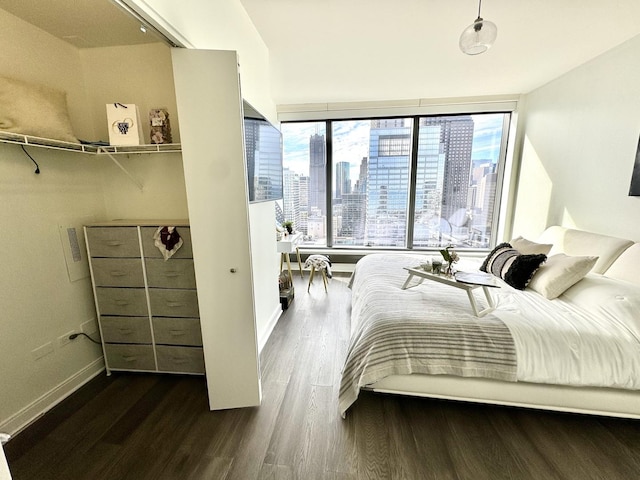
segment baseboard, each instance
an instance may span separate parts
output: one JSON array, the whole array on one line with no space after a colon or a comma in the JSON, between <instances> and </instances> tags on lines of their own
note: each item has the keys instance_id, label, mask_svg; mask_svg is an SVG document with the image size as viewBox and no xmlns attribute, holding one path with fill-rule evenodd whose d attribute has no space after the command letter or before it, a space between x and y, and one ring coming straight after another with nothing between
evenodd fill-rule
<instances>
[{"instance_id":1,"label":"baseboard","mask_svg":"<svg viewBox=\"0 0 640 480\"><path fill-rule=\"evenodd\" d=\"M105 369L103 357L101 356L75 374L34 401L7 419L0 423L0 431L15 435L25 428L89 381L99 374Z\"/></svg>"},{"instance_id":2,"label":"baseboard","mask_svg":"<svg viewBox=\"0 0 640 480\"><path fill-rule=\"evenodd\" d=\"M279 302L278 305L272 314L269 320L266 325L258 335L258 353L259 355L263 348L266 344L274 328L283 312L283 311L281 306Z\"/></svg>"}]
</instances>

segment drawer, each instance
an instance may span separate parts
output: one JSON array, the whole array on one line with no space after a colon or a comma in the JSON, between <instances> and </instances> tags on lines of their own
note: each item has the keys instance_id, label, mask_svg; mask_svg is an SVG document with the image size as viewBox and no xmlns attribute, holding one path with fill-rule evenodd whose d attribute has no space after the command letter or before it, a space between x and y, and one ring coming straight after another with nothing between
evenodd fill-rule
<instances>
[{"instance_id":1,"label":"drawer","mask_svg":"<svg viewBox=\"0 0 640 480\"><path fill-rule=\"evenodd\" d=\"M100 322L102 333L102 338L105 343L129 343L152 344L151 330L148 317L121 317L101 316Z\"/></svg>"},{"instance_id":2,"label":"drawer","mask_svg":"<svg viewBox=\"0 0 640 480\"><path fill-rule=\"evenodd\" d=\"M197 318L182 318L160 317L153 317L152 319L155 344L175 345L202 346L202 338L200 326L200 320Z\"/></svg>"},{"instance_id":3,"label":"drawer","mask_svg":"<svg viewBox=\"0 0 640 480\"><path fill-rule=\"evenodd\" d=\"M136 370L147 370L156 371L153 347L150 345L133 345L105 344L105 351L106 361L109 369Z\"/></svg>"},{"instance_id":4,"label":"drawer","mask_svg":"<svg viewBox=\"0 0 640 480\"><path fill-rule=\"evenodd\" d=\"M140 257L140 250L137 228L135 227L87 227L86 232L91 257Z\"/></svg>"},{"instance_id":5,"label":"drawer","mask_svg":"<svg viewBox=\"0 0 640 480\"><path fill-rule=\"evenodd\" d=\"M159 227L141 227L141 233L144 256L152 258L163 258L162 254L159 249L155 246L153 237ZM183 241L183 245L178 250L170 259L183 258L193 258L190 229L189 227L179 226L176 228Z\"/></svg>"},{"instance_id":6,"label":"drawer","mask_svg":"<svg viewBox=\"0 0 640 480\"><path fill-rule=\"evenodd\" d=\"M158 371L190 373L204 373L204 362L203 349L196 347L157 346L156 350L158 362Z\"/></svg>"},{"instance_id":7,"label":"drawer","mask_svg":"<svg viewBox=\"0 0 640 480\"><path fill-rule=\"evenodd\" d=\"M195 290L162 289L154 288L150 288L149 293L151 312L153 316L166 317L199 317L199 312L197 298L197 294Z\"/></svg>"},{"instance_id":8,"label":"drawer","mask_svg":"<svg viewBox=\"0 0 640 480\"><path fill-rule=\"evenodd\" d=\"M144 288L122 288L96 287L96 295L99 308L101 315L143 316L148 315L147 303Z\"/></svg>"},{"instance_id":9,"label":"drawer","mask_svg":"<svg viewBox=\"0 0 640 480\"><path fill-rule=\"evenodd\" d=\"M196 285L193 260L191 259L177 259L173 257L166 261L162 258L149 258L145 259L148 283L150 287L185 289L195 289Z\"/></svg>"},{"instance_id":10,"label":"drawer","mask_svg":"<svg viewBox=\"0 0 640 480\"><path fill-rule=\"evenodd\" d=\"M144 278L142 268L142 262L140 258L92 258L91 262L94 278L95 286L132 287L144 287Z\"/></svg>"}]
</instances>

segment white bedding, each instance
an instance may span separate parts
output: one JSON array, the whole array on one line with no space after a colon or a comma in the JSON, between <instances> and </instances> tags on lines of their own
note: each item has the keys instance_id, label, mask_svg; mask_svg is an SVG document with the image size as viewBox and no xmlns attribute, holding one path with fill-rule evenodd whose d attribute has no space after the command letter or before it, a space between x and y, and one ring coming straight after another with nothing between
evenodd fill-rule
<instances>
[{"instance_id":1,"label":"white bedding","mask_svg":"<svg viewBox=\"0 0 640 480\"><path fill-rule=\"evenodd\" d=\"M635 389L640 389L640 288L627 283L592 274L576 284L557 299L549 300L534 292L516 290L506 285L494 293L497 307L494 314L506 324L512 333L516 347L518 381L579 386L592 386Z\"/></svg>"},{"instance_id":2,"label":"white bedding","mask_svg":"<svg viewBox=\"0 0 640 480\"><path fill-rule=\"evenodd\" d=\"M491 314L504 322L511 332L516 347L517 367L517 381L578 386L592 386L631 389L640 389L640 286L594 274L588 276L555 300L548 300L534 292L516 290L505 284L502 288L492 290L497 302L497 309ZM404 291L399 289L408 275L403 268L418 265L422 256L399 254L375 255L364 257L356 268L352 282L352 332L372 313L379 315L381 311L405 312L414 319L416 315L446 315L453 321L461 316L465 317L471 314L469 302L463 291L427 280L421 285Z\"/></svg>"}]
</instances>

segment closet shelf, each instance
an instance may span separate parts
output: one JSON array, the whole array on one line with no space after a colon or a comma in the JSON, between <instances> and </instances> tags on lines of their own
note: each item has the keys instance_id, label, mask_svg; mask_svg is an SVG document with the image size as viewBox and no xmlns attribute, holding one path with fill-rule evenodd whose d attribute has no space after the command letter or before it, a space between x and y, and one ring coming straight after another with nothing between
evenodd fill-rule
<instances>
[{"instance_id":1,"label":"closet shelf","mask_svg":"<svg viewBox=\"0 0 640 480\"><path fill-rule=\"evenodd\" d=\"M124 154L161 153L181 153L181 144L152 144L132 146L113 146L107 145L103 146L90 144L75 143L26 135L0 131L0 143L6 143L15 144L68 151L75 152L93 154L105 154L109 155Z\"/></svg>"},{"instance_id":2,"label":"closet shelf","mask_svg":"<svg viewBox=\"0 0 640 480\"><path fill-rule=\"evenodd\" d=\"M181 153L181 144L154 144L131 146L124 146L96 145L75 143L8 132L0 131L0 143L16 144L24 146L29 146L66 151L108 156L116 166L120 168L141 191L143 190L143 184L135 177L116 159L115 155L130 154L176 153Z\"/></svg>"}]
</instances>

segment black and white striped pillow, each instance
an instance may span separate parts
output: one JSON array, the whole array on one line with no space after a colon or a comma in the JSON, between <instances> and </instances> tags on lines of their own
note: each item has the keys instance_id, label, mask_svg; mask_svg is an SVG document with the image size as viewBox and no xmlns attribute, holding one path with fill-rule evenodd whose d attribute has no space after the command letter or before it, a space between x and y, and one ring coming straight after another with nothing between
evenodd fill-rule
<instances>
[{"instance_id":1,"label":"black and white striped pillow","mask_svg":"<svg viewBox=\"0 0 640 480\"><path fill-rule=\"evenodd\" d=\"M479 270L489 273L502 279L508 284L517 289L524 290L536 271L547 258L545 254L521 254L508 243L501 243L492 250L484 261Z\"/></svg>"}]
</instances>

